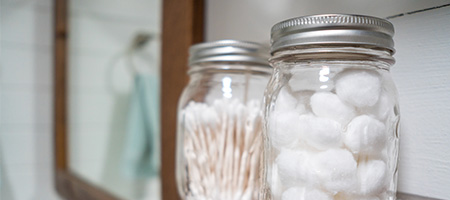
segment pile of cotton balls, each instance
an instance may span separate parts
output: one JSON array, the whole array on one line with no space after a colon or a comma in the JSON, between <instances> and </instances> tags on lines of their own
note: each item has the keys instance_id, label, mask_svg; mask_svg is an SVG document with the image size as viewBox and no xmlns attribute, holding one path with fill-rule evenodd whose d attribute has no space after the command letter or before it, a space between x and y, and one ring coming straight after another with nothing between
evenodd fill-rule
<instances>
[{"instance_id":1,"label":"pile of cotton balls","mask_svg":"<svg viewBox=\"0 0 450 200\"><path fill-rule=\"evenodd\" d=\"M393 175L389 166L387 151L391 136L388 132L389 117L394 115L395 100L383 89L381 76L378 72L370 70L353 69L342 71L333 78L335 89L326 91L293 91L288 86L281 89L276 98L274 110L270 113L268 134L274 152L273 167L273 173L277 175L279 185L272 185L272 191L276 191L280 194L272 194L283 200L322 200L343 199L347 200L356 199L378 200L383 198L389 188L390 181Z\"/></svg>"}]
</instances>

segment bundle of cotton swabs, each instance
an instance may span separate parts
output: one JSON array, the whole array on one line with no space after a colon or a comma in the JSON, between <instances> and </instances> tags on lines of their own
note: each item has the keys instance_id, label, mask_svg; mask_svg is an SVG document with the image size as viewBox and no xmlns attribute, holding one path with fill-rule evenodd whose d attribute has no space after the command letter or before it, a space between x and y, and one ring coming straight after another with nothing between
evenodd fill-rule
<instances>
[{"instance_id":1,"label":"bundle of cotton swabs","mask_svg":"<svg viewBox=\"0 0 450 200\"><path fill-rule=\"evenodd\" d=\"M245 104L236 99L217 99L210 105L203 103L190 102L183 111L184 121L184 151L187 167L187 187L188 189L186 199L223 200L248 200L257 198L258 190L258 183L259 167L262 139L260 102L255 100L250 101Z\"/></svg>"}]
</instances>

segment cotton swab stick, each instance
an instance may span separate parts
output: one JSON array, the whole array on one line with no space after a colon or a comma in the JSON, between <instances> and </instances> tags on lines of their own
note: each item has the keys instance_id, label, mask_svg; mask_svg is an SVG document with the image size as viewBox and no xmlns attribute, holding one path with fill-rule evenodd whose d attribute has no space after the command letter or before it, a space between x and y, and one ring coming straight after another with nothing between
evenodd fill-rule
<instances>
[{"instance_id":1,"label":"cotton swab stick","mask_svg":"<svg viewBox=\"0 0 450 200\"><path fill-rule=\"evenodd\" d=\"M261 127L261 119L260 102L254 100L250 101L245 104L236 99L220 99L215 101L212 105L208 105L201 103L190 102L183 111L184 119L184 154L186 162L186 199L243 200L251 200L257 198L258 186L259 165L262 145L261 136L262 132Z\"/></svg>"}]
</instances>

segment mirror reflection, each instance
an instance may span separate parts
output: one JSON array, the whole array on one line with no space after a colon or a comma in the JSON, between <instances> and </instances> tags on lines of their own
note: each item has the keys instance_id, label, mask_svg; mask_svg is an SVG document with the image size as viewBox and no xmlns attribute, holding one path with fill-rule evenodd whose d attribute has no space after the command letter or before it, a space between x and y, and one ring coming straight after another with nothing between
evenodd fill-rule
<instances>
[{"instance_id":1,"label":"mirror reflection","mask_svg":"<svg viewBox=\"0 0 450 200\"><path fill-rule=\"evenodd\" d=\"M103 189L121 199L131 199L135 200L148 199L160 199L160 182L159 173L160 169L159 102L160 40L161 27L161 0L129 0L125 1L115 0L78 0L70 1L69 8L68 83L68 103L69 139L68 137L70 171L94 185Z\"/></svg>"}]
</instances>

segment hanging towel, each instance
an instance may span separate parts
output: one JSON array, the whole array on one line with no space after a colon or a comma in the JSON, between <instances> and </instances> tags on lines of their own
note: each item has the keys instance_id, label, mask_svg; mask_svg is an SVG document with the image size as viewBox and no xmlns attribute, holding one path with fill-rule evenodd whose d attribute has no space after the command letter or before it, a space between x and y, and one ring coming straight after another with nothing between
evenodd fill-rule
<instances>
[{"instance_id":1,"label":"hanging towel","mask_svg":"<svg viewBox=\"0 0 450 200\"><path fill-rule=\"evenodd\" d=\"M126 177L133 179L145 179L158 176L159 174L160 162L160 151L159 98L159 81L158 77L150 74L137 73L134 78L134 89L131 98L126 131L126 138L123 159L123 171Z\"/></svg>"}]
</instances>

